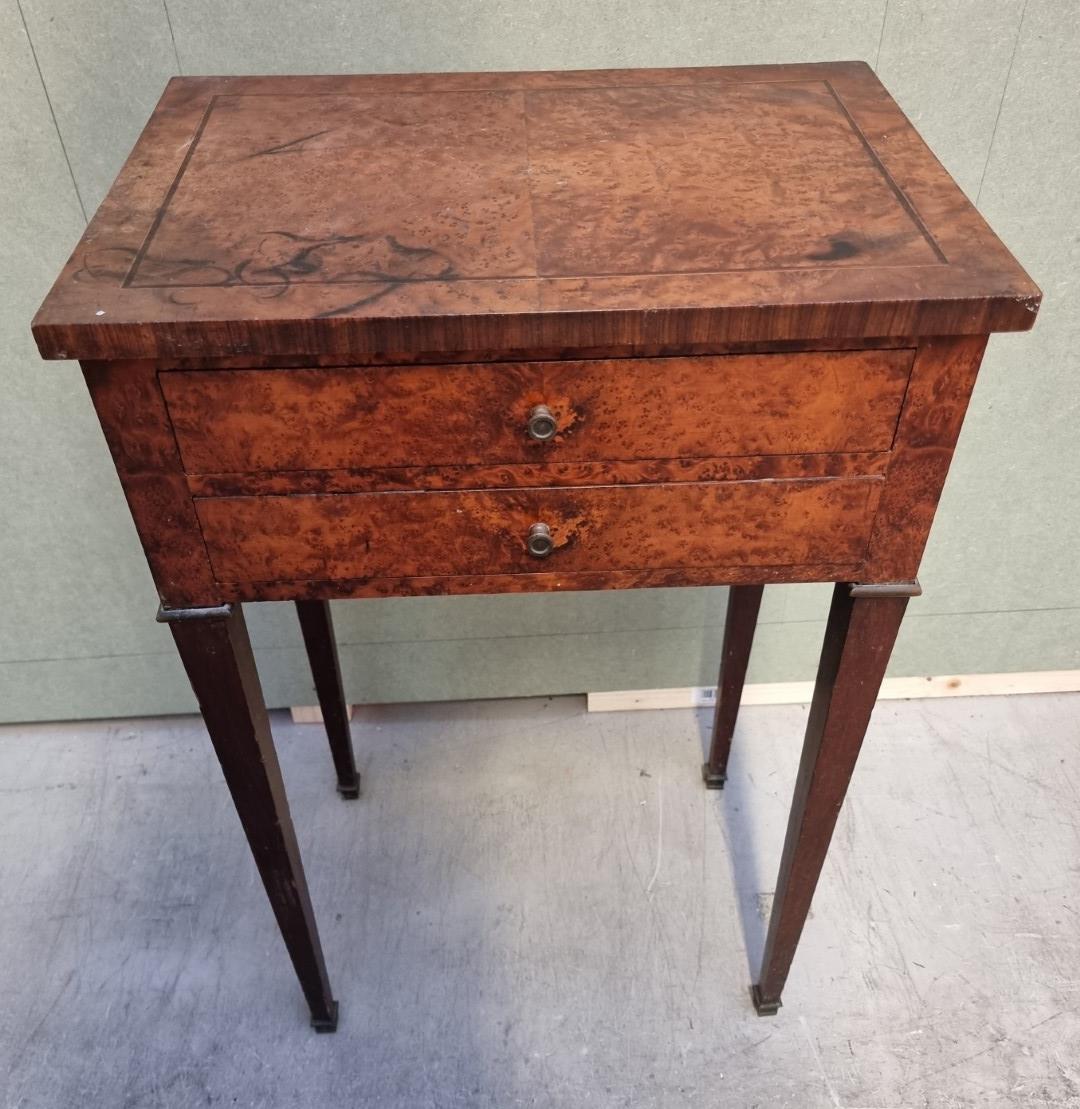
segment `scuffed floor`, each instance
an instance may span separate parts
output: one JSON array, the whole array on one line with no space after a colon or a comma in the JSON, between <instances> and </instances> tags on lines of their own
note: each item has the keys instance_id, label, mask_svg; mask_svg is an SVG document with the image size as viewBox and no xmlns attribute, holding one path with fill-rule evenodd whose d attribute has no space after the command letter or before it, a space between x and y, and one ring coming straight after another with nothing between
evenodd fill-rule
<instances>
[{"instance_id":1,"label":"scuffed floor","mask_svg":"<svg viewBox=\"0 0 1080 1109\"><path fill-rule=\"evenodd\" d=\"M363 709L352 725L365 791L359 803L339 800L321 729L273 719L341 1018L337 1036L314 1035L210 748L196 718L0 728L0 1105L11 1107L365 1106L408 1107L758 1106L762 1107L1080 1106L1080 694L884 703L878 708L778 1017L757 1018L748 1000L749 958L760 953L806 707L745 708L726 792L706 793L698 777L707 718L690 710L587 715L579 697Z\"/></svg>"}]
</instances>

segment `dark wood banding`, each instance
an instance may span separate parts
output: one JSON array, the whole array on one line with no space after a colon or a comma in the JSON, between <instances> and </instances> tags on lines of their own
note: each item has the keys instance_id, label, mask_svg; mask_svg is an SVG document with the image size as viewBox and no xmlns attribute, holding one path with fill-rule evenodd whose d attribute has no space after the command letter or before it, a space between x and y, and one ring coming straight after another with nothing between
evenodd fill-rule
<instances>
[{"instance_id":1,"label":"dark wood banding","mask_svg":"<svg viewBox=\"0 0 1080 1109\"><path fill-rule=\"evenodd\" d=\"M664 483L797 478L878 476L884 474L891 456L889 452L861 454L814 454L692 459L671 459L478 466L406 467L350 470L319 470L226 474L189 474L186 481L193 496L200 497L321 493L383 492L430 489L437 490Z\"/></svg>"},{"instance_id":2,"label":"dark wood banding","mask_svg":"<svg viewBox=\"0 0 1080 1109\"><path fill-rule=\"evenodd\" d=\"M745 342L689 342L660 344L612 345L570 348L559 345L543 348L436 351L406 351L350 352L348 363L356 366L449 364L458 363L557 361L568 359L658 358L662 357L767 353L799 354L809 351L858 350L914 348L919 344L916 337L895 334L887 336ZM248 369L253 365L250 356L227 356L223 357L175 357L159 364L162 373L202 369ZM340 367L344 360L340 354L311 353L300 355L269 355L258 358L258 366L268 368Z\"/></svg>"},{"instance_id":3,"label":"dark wood banding","mask_svg":"<svg viewBox=\"0 0 1080 1109\"><path fill-rule=\"evenodd\" d=\"M824 582L857 578L863 570L860 563L807 564L759 567L736 565L694 569L574 572L570 573L542 572L535 573L320 580L300 580L218 584L221 594L233 601L269 601L303 599L362 598L576 592L612 589L665 588L692 586L717 586L762 583Z\"/></svg>"}]
</instances>

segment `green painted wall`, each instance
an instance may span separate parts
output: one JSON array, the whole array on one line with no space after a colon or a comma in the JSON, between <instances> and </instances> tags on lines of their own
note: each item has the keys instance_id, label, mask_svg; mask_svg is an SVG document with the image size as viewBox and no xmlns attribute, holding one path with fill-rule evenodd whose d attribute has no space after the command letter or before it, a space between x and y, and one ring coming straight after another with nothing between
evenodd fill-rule
<instances>
[{"instance_id":1,"label":"green painted wall","mask_svg":"<svg viewBox=\"0 0 1080 1109\"><path fill-rule=\"evenodd\" d=\"M166 630L154 623L155 595L76 366L38 361L27 325L43 294L109 184L168 77L175 73L384 71L720 64L863 58L876 68L944 162L1044 288L1047 300L1034 333L992 340L922 573L925 596L912 604L892 668L898 674L1054 669L1080 667L1080 440L1080 98L1080 12L1070 0L605 0L395 0L230 0L108 0L0 0L0 229L5 259L0 278L0 720L21 720L186 711L194 707ZM384 600L339 604L336 613L349 692L357 700L407 700L704 684L714 677L726 593L721 589L526 597ZM812 677L829 588L801 585L768 590L752 681ZM289 607L252 606L250 621L272 706L313 700Z\"/></svg>"}]
</instances>

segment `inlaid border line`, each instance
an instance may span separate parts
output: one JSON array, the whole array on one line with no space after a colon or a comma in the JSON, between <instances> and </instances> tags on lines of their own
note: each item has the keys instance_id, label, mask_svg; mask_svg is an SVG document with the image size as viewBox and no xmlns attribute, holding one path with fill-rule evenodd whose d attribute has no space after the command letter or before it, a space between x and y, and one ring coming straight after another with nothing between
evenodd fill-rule
<instances>
[{"instance_id":1,"label":"inlaid border line","mask_svg":"<svg viewBox=\"0 0 1080 1109\"><path fill-rule=\"evenodd\" d=\"M942 264L949 264L949 260L912 203L896 182L876 151L838 93L828 79L824 83L868 155L881 174L900 205L921 233Z\"/></svg>"},{"instance_id":2,"label":"inlaid border line","mask_svg":"<svg viewBox=\"0 0 1080 1109\"><path fill-rule=\"evenodd\" d=\"M212 94L193 136L178 170L163 199L145 236L121 284L122 289L130 287L135 275L147 252L151 241L156 233L177 190L206 127L211 113L218 98L218 94Z\"/></svg>"}]
</instances>

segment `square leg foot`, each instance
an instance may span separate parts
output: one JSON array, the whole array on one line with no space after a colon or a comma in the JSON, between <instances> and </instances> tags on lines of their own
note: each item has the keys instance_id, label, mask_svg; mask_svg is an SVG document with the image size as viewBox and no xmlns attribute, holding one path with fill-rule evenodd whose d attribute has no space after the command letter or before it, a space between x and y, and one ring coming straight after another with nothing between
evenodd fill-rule
<instances>
[{"instance_id":1,"label":"square leg foot","mask_svg":"<svg viewBox=\"0 0 1080 1109\"><path fill-rule=\"evenodd\" d=\"M337 786L337 790L340 796L344 799L357 799L360 795L360 781L359 775L354 783L344 784L339 782Z\"/></svg>"},{"instance_id":2,"label":"square leg foot","mask_svg":"<svg viewBox=\"0 0 1080 1109\"><path fill-rule=\"evenodd\" d=\"M702 767L702 775L706 788L712 790L722 790L727 779L726 772L719 773L710 769L709 765L706 762Z\"/></svg>"},{"instance_id":3,"label":"square leg foot","mask_svg":"<svg viewBox=\"0 0 1080 1109\"><path fill-rule=\"evenodd\" d=\"M758 984L754 984L750 988L751 997L756 1011L759 1016L771 1016L776 1015L783 1002L778 998L770 1001L764 1000L761 995Z\"/></svg>"},{"instance_id":4,"label":"square leg foot","mask_svg":"<svg viewBox=\"0 0 1080 1109\"><path fill-rule=\"evenodd\" d=\"M335 999L332 1003L332 1011L329 1017L312 1017L311 1024L313 1029L318 1033L332 1033L337 1031L339 1008L338 1003Z\"/></svg>"}]
</instances>

